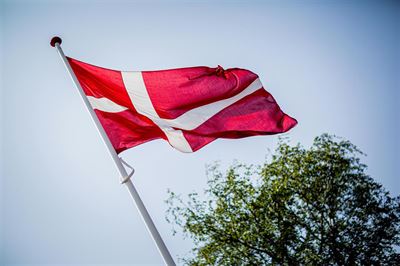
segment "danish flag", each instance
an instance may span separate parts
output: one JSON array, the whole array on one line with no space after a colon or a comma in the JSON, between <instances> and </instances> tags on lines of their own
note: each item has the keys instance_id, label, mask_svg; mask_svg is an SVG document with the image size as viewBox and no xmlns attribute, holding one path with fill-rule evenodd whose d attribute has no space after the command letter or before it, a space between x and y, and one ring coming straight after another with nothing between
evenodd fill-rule
<instances>
[{"instance_id":1,"label":"danish flag","mask_svg":"<svg viewBox=\"0 0 400 266\"><path fill-rule=\"evenodd\" d=\"M67 58L83 90L117 153L151 140L164 139L168 141L171 146L182 152L193 152L218 138L240 138L258 135L268 135L286 132L297 124L296 120L282 112L272 95L265 90L258 76L249 70L234 68L225 70L219 66L215 68L205 67L194 67L155 71L119 71L102 68L82 62L72 58Z\"/></svg>"}]
</instances>

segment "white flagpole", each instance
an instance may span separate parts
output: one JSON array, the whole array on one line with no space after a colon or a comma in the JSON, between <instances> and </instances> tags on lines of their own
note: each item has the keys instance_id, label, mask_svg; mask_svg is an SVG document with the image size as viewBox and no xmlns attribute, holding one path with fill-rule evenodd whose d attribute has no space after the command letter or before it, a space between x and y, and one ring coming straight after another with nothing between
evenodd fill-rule
<instances>
[{"instance_id":1,"label":"white flagpole","mask_svg":"<svg viewBox=\"0 0 400 266\"><path fill-rule=\"evenodd\" d=\"M122 183L124 183L133 199L138 210L147 228L156 244L159 251L166 265L171 266L175 266L175 263L164 242L161 237L141 199L129 177L133 174L128 175L126 170L122 164L121 161L106 134L99 120L89 102L78 80L62 50L61 45L62 40L58 37L53 37L50 43L54 48L55 46L78 91L93 121L115 164L121 176Z\"/></svg>"}]
</instances>

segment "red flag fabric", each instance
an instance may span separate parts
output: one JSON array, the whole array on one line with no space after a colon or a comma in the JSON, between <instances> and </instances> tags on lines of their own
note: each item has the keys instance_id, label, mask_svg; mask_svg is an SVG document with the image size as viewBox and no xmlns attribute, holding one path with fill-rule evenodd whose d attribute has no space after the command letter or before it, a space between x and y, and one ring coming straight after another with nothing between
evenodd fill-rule
<instances>
[{"instance_id":1,"label":"red flag fabric","mask_svg":"<svg viewBox=\"0 0 400 266\"><path fill-rule=\"evenodd\" d=\"M117 153L151 140L163 138L168 141L171 146L183 152L193 152L218 138L240 138L258 135L268 135L286 132L297 124L296 120L282 112L275 100L263 87L258 76L249 70L234 68L225 70L219 66L215 68L205 67L194 67L155 71L119 71L102 68L85 63L72 58L67 58L71 66Z\"/></svg>"}]
</instances>

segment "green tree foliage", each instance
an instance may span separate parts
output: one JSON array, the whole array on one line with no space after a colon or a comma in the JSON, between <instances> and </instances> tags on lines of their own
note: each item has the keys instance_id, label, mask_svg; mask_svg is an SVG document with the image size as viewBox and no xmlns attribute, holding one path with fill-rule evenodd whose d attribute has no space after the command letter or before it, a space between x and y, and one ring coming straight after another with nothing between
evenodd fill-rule
<instances>
[{"instance_id":1,"label":"green tree foliage","mask_svg":"<svg viewBox=\"0 0 400 266\"><path fill-rule=\"evenodd\" d=\"M182 260L189 265L400 265L398 246L400 242L400 197L391 197L387 191L365 173L366 166L360 162L359 157L362 153L348 141L325 134L316 138L311 148L306 149L299 145L292 147L282 140L279 144L277 150L268 163L258 167L235 164L225 174L221 173L218 166L210 167L208 187L203 197L195 193L189 194L189 198L186 202L170 191L167 220L181 227L187 236L193 239L196 246L193 250L193 256Z\"/></svg>"}]
</instances>

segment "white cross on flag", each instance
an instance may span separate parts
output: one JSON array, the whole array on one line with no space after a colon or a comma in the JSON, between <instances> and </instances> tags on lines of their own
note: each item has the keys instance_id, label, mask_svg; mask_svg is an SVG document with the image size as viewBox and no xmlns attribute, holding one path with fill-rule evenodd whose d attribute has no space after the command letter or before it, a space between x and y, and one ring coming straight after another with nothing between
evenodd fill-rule
<instances>
[{"instance_id":1,"label":"white cross on flag","mask_svg":"<svg viewBox=\"0 0 400 266\"><path fill-rule=\"evenodd\" d=\"M258 135L267 135L286 132L297 124L296 120L282 112L272 96L263 87L257 75L248 70L236 68L225 70L219 66L215 68L203 67L194 67L156 71L116 71L95 66L73 59L67 58L83 90L117 153L154 139L165 139L175 148L183 152L193 152L218 138L240 138Z\"/></svg>"}]
</instances>

